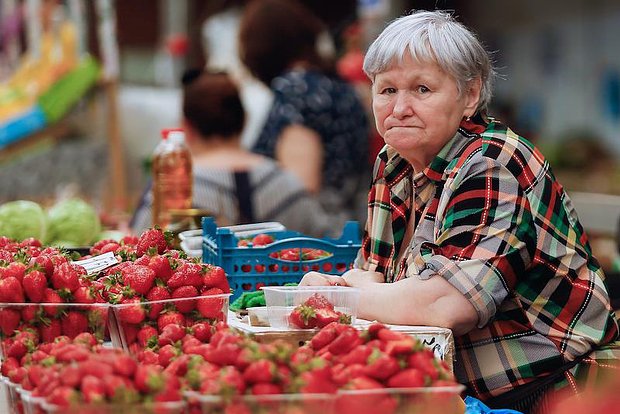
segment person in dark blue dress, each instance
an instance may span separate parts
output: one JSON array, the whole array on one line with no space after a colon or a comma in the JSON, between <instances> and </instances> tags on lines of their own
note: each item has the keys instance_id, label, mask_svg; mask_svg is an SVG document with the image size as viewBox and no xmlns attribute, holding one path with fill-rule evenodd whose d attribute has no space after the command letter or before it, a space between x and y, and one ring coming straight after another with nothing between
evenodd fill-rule
<instances>
[{"instance_id":1,"label":"person in dark blue dress","mask_svg":"<svg viewBox=\"0 0 620 414\"><path fill-rule=\"evenodd\" d=\"M365 109L354 88L336 75L332 59L320 47L327 44L325 25L298 1L288 0L257 0L248 4L241 21L239 42L240 58L254 76L270 87L275 99L253 151L276 159L284 168L294 172L311 192L317 194L326 210L335 212L352 211L360 208L358 195L366 191L369 185L368 140L370 130Z\"/></svg>"}]
</instances>

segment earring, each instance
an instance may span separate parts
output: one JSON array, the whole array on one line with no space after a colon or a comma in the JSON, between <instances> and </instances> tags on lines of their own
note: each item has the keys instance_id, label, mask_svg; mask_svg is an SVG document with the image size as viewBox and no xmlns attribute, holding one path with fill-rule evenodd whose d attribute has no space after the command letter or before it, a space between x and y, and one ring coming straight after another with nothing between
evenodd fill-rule
<instances>
[{"instance_id":1,"label":"earring","mask_svg":"<svg viewBox=\"0 0 620 414\"><path fill-rule=\"evenodd\" d=\"M471 116L467 116L466 119L467 122L471 121Z\"/></svg>"}]
</instances>

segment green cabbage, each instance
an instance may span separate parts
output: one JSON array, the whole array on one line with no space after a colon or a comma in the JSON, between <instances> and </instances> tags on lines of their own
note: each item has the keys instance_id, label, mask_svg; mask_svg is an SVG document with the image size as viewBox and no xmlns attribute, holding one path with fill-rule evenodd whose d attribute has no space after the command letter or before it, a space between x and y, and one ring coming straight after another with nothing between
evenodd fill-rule
<instances>
[{"instance_id":1,"label":"green cabbage","mask_svg":"<svg viewBox=\"0 0 620 414\"><path fill-rule=\"evenodd\" d=\"M41 241L45 240L46 232L46 214L40 205L35 202L26 200L18 200L5 203L0 206L0 236L5 236L18 241L31 237L37 238Z\"/></svg>"},{"instance_id":2,"label":"green cabbage","mask_svg":"<svg viewBox=\"0 0 620 414\"><path fill-rule=\"evenodd\" d=\"M66 247L86 246L91 244L97 237L101 230L101 223L98 215L94 208L88 203L80 199L75 198L59 202L53 206L48 211L48 235L47 239L50 244L59 245Z\"/></svg>"}]
</instances>

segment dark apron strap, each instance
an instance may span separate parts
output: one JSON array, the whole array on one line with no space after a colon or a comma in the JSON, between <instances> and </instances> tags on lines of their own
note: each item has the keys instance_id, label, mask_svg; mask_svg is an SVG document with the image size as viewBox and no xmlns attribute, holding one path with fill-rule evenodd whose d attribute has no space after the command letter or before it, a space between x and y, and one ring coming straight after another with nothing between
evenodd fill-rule
<instances>
[{"instance_id":1,"label":"dark apron strap","mask_svg":"<svg viewBox=\"0 0 620 414\"><path fill-rule=\"evenodd\" d=\"M241 171L237 172L234 172L235 188L235 193L238 203L239 215L238 224L246 224L255 222L253 203L252 199L253 193L253 189L250 184L249 175L247 171Z\"/></svg>"}]
</instances>

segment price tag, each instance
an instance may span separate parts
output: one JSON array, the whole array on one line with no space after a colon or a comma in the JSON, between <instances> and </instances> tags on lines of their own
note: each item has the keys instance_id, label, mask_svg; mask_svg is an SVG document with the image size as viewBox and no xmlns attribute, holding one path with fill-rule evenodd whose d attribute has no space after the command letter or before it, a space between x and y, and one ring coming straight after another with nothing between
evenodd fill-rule
<instances>
[{"instance_id":1,"label":"price tag","mask_svg":"<svg viewBox=\"0 0 620 414\"><path fill-rule=\"evenodd\" d=\"M89 275L99 272L118 263L119 261L115 256L113 252L108 252L103 254L86 259L78 261L74 261L73 263L84 267Z\"/></svg>"}]
</instances>

